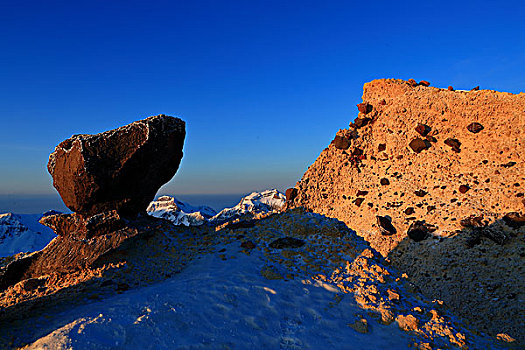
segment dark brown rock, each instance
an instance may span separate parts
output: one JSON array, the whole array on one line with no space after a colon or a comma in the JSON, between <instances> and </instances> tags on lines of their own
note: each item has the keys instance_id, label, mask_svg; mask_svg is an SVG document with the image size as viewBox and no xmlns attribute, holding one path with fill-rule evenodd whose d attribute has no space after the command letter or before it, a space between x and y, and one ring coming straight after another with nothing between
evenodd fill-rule
<instances>
[{"instance_id":1,"label":"dark brown rock","mask_svg":"<svg viewBox=\"0 0 525 350\"><path fill-rule=\"evenodd\" d=\"M64 236L73 236L82 239L87 239L95 236L107 234L125 227L125 224L116 211L117 210L113 210L93 215L93 216L84 219L79 213L65 214L60 214L44 216L40 221L40 223L51 228L57 235Z\"/></svg>"},{"instance_id":2,"label":"dark brown rock","mask_svg":"<svg viewBox=\"0 0 525 350\"><path fill-rule=\"evenodd\" d=\"M379 152L387 150L386 149L386 144L383 143L378 145L378 150Z\"/></svg>"},{"instance_id":3,"label":"dark brown rock","mask_svg":"<svg viewBox=\"0 0 525 350\"><path fill-rule=\"evenodd\" d=\"M437 139L434 137L430 135L427 135L425 138L426 140L430 142L435 143L437 142Z\"/></svg>"},{"instance_id":4,"label":"dark brown rock","mask_svg":"<svg viewBox=\"0 0 525 350\"><path fill-rule=\"evenodd\" d=\"M270 247L276 249L293 248L297 248L302 246L306 243L303 240L292 237L283 237L277 239L273 241L269 244Z\"/></svg>"},{"instance_id":5,"label":"dark brown rock","mask_svg":"<svg viewBox=\"0 0 525 350\"><path fill-rule=\"evenodd\" d=\"M367 114L371 112L373 108L369 103L363 102L364 103L357 104L357 105L359 112L364 113L362 114Z\"/></svg>"},{"instance_id":6,"label":"dark brown rock","mask_svg":"<svg viewBox=\"0 0 525 350\"><path fill-rule=\"evenodd\" d=\"M345 137L338 135L337 134L332 142L337 149L345 150L349 148L351 143L349 139Z\"/></svg>"},{"instance_id":7,"label":"dark brown rock","mask_svg":"<svg viewBox=\"0 0 525 350\"><path fill-rule=\"evenodd\" d=\"M448 90L450 91L454 91L454 88L452 86L448 86Z\"/></svg>"},{"instance_id":8,"label":"dark brown rock","mask_svg":"<svg viewBox=\"0 0 525 350\"><path fill-rule=\"evenodd\" d=\"M361 128L367 125L371 120L370 118L364 117L360 117L356 118L353 124L354 124L355 128Z\"/></svg>"},{"instance_id":9,"label":"dark brown rock","mask_svg":"<svg viewBox=\"0 0 525 350\"><path fill-rule=\"evenodd\" d=\"M424 221L416 221L412 223L407 232L408 237L409 237L416 242L419 242L424 240L430 236L430 233Z\"/></svg>"},{"instance_id":10,"label":"dark brown rock","mask_svg":"<svg viewBox=\"0 0 525 350\"><path fill-rule=\"evenodd\" d=\"M514 212L510 212L512 213L507 213L503 218L504 222L509 226L518 229L523 226L525 225L525 215L521 215L520 213Z\"/></svg>"},{"instance_id":11,"label":"dark brown rock","mask_svg":"<svg viewBox=\"0 0 525 350\"><path fill-rule=\"evenodd\" d=\"M356 206L360 207L364 200L364 198L358 198L353 201Z\"/></svg>"},{"instance_id":12,"label":"dark brown rock","mask_svg":"<svg viewBox=\"0 0 525 350\"><path fill-rule=\"evenodd\" d=\"M248 249L250 250L255 248L257 246L251 241L245 241L241 243L241 248Z\"/></svg>"},{"instance_id":13,"label":"dark brown rock","mask_svg":"<svg viewBox=\"0 0 525 350\"><path fill-rule=\"evenodd\" d=\"M382 216L376 216L378 226L382 235L387 235L387 236L396 234L398 232L392 224L390 219L386 217Z\"/></svg>"},{"instance_id":14,"label":"dark brown rock","mask_svg":"<svg viewBox=\"0 0 525 350\"><path fill-rule=\"evenodd\" d=\"M425 191L421 189L416 191L415 192L416 196L420 197L424 197L428 192Z\"/></svg>"},{"instance_id":15,"label":"dark brown rock","mask_svg":"<svg viewBox=\"0 0 525 350\"><path fill-rule=\"evenodd\" d=\"M427 141L420 138L416 138L409 143L409 147L416 153L420 153L420 152L429 148L430 148L431 144Z\"/></svg>"},{"instance_id":16,"label":"dark brown rock","mask_svg":"<svg viewBox=\"0 0 525 350\"><path fill-rule=\"evenodd\" d=\"M0 290L25 279L34 278L53 273L70 273L79 269L95 266L104 259L104 263L119 261L121 257L117 252L124 243L139 239L144 239L154 234L160 229L165 230L170 229L171 224L165 220L146 216L140 216L135 220L126 222L125 226L120 229L101 235L96 235L90 238L77 237L77 232L61 234L49 243L43 250L19 260L15 261L0 272ZM74 218L60 219L55 219L58 226L70 219L74 228L75 221L86 225L86 221L81 221ZM48 222L53 222L51 217ZM66 226L61 226L64 230ZM88 227L86 232L90 232Z\"/></svg>"},{"instance_id":17,"label":"dark brown rock","mask_svg":"<svg viewBox=\"0 0 525 350\"><path fill-rule=\"evenodd\" d=\"M460 148L461 144L459 141L459 140L452 138L447 138L444 143L450 147L452 148L452 150L458 153L460 152Z\"/></svg>"},{"instance_id":18,"label":"dark brown rock","mask_svg":"<svg viewBox=\"0 0 525 350\"><path fill-rule=\"evenodd\" d=\"M463 194L467 192L470 188L468 185L460 185L459 188L459 192Z\"/></svg>"},{"instance_id":19,"label":"dark brown rock","mask_svg":"<svg viewBox=\"0 0 525 350\"><path fill-rule=\"evenodd\" d=\"M475 122L473 122L467 126L467 130L473 133L478 133L484 129L483 125L479 123Z\"/></svg>"},{"instance_id":20,"label":"dark brown rock","mask_svg":"<svg viewBox=\"0 0 525 350\"><path fill-rule=\"evenodd\" d=\"M480 89L480 87L478 86L475 87L470 90L472 91L476 91Z\"/></svg>"},{"instance_id":21,"label":"dark brown rock","mask_svg":"<svg viewBox=\"0 0 525 350\"><path fill-rule=\"evenodd\" d=\"M182 151L185 134L185 123L180 119L162 115L147 118L113 130L93 135L75 135L59 144L49 158L48 169L53 178L53 183L68 208L86 217L115 209L123 217L134 217L139 213L144 212L159 188L173 177L177 170L183 155Z\"/></svg>"},{"instance_id":22,"label":"dark brown rock","mask_svg":"<svg viewBox=\"0 0 525 350\"><path fill-rule=\"evenodd\" d=\"M232 230L240 229L251 228L255 226L256 222L256 220L252 219L248 220L242 220L237 222L233 222L227 223L225 227Z\"/></svg>"},{"instance_id":23,"label":"dark brown rock","mask_svg":"<svg viewBox=\"0 0 525 350\"><path fill-rule=\"evenodd\" d=\"M368 191L362 190L358 190L356 195L359 197L361 196L365 196L370 192Z\"/></svg>"},{"instance_id":24,"label":"dark brown rock","mask_svg":"<svg viewBox=\"0 0 525 350\"><path fill-rule=\"evenodd\" d=\"M427 135L431 130L431 129L428 125L422 124L421 123L414 129L422 136L427 136Z\"/></svg>"},{"instance_id":25,"label":"dark brown rock","mask_svg":"<svg viewBox=\"0 0 525 350\"><path fill-rule=\"evenodd\" d=\"M357 147L356 147L352 150L351 155L355 156L359 156L363 155L364 151L361 149Z\"/></svg>"},{"instance_id":26,"label":"dark brown rock","mask_svg":"<svg viewBox=\"0 0 525 350\"><path fill-rule=\"evenodd\" d=\"M430 86L430 82L423 80L422 79L419 83L419 85L425 86L426 87Z\"/></svg>"},{"instance_id":27,"label":"dark brown rock","mask_svg":"<svg viewBox=\"0 0 525 350\"><path fill-rule=\"evenodd\" d=\"M297 196L298 192L299 191L295 188L290 188L285 191L286 201L293 201L293 199Z\"/></svg>"},{"instance_id":28,"label":"dark brown rock","mask_svg":"<svg viewBox=\"0 0 525 350\"><path fill-rule=\"evenodd\" d=\"M412 215L415 211L413 207L409 207L405 209L404 213L407 215Z\"/></svg>"},{"instance_id":29,"label":"dark brown rock","mask_svg":"<svg viewBox=\"0 0 525 350\"><path fill-rule=\"evenodd\" d=\"M461 220L460 223L463 227L480 227L484 226L483 221L484 217L481 213L481 215L471 215Z\"/></svg>"},{"instance_id":30,"label":"dark brown rock","mask_svg":"<svg viewBox=\"0 0 525 350\"><path fill-rule=\"evenodd\" d=\"M407 81L408 85L409 85L413 87L415 87L419 84L413 79L410 79Z\"/></svg>"},{"instance_id":31,"label":"dark brown rock","mask_svg":"<svg viewBox=\"0 0 525 350\"><path fill-rule=\"evenodd\" d=\"M390 181L386 178L382 178L380 181L381 185L386 186L384 185L389 185L390 183Z\"/></svg>"},{"instance_id":32,"label":"dark brown rock","mask_svg":"<svg viewBox=\"0 0 525 350\"><path fill-rule=\"evenodd\" d=\"M502 167L507 168L514 167L512 166L516 165L516 162L512 161L502 164L501 165Z\"/></svg>"}]
</instances>

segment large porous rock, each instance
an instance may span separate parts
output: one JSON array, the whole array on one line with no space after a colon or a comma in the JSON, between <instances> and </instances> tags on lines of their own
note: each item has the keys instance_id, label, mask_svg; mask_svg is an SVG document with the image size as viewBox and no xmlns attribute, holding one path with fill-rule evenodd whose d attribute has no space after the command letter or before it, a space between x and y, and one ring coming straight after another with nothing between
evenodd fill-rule
<instances>
[{"instance_id":1,"label":"large porous rock","mask_svg":"<svg viewBox=\"0 0 525 350\"><path fill-rule=\"evenodd\" d=\"M53 183L68 208L85 217L104 212L115 210L123 217L135 217L139 212L144 212L159 188L173 177L177 170L183 155L182 151L185 135L185 123L180 119L164 115L159 115L144 119L116 129L93 135L75 135L59 144L49 158L48 169L53 178Z\"/></svg>"}]
</instances>

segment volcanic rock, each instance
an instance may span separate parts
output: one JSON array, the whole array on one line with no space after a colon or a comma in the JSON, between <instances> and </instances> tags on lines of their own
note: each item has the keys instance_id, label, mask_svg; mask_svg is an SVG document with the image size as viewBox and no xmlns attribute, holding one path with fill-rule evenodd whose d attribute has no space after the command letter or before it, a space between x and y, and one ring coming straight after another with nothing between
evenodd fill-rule
<instances>
[{"instance_id":1,"label":"volcanic rock","mask_svg":"<svg viewBox=\"0 0 525 350\"><path fill-rule=\"evenodd\" d=\"M49 158L48 169L53 178L53 183L67 207L73 211L86 217L115 209L121 216L134 218L138 213L144 212L159 188L173 177L177 170L183 155L182 150L185 134L185 124L181 119L162 115L147 118L116 129L93 135L75 135L59 144Z\"/></svg>"},{"instance_id":2,"label":"volcanic rock","mask_svg":"<svg viewBox=\"0 0 525 350\"><path fill-rule=\"evenodd\" d=\"M467 126L467 130L473 133L478 133L484 129L483 125L479 123L475 122L473 123L472 123Z\"/></svg>"},{"instance_id":3,"label":"volcanic rock","mask_svg":"<svg viewBox=\"0 0 525 350\"><path fill-rule=\"evenodd\" d=\"M484 226L483 221L484 217L481 213L480 215L471 215L461 220L460 223L463 227L480 227Z\"/></svg>"},{"instance_id":4,"label":"volcanic rock","mask_svg":"<svg viewBox=\"0 0 525 350\"><path fill-rule=\"evenodd\" d=\"M371 120L370 118L364 117L360 117L356 118L353 124L354 127L358 129L363 127L367 125Z\"/></svg>"},{"instance_id":5,"label":"volcanic rock","mask_svg":"<svg viewBox=\"0 0 525 350\"><path fill-rule=\"evenodd\" d=\"M165 221L138 213L144 212L160 186L170 180L177 170L182 156L182 149L185 133L185 123L177 118L160 115L135 122L117 129L94 135L75 135L59 144L49 158L48 169L53 178L54 185L66 205L75 212L71 214L52 214L44 216L40 222L52 228L58 235L45 249L6 266L0 273L0 289L22 280L57 272L66 273L90 267L103 257L111 261L112 254L126 241L136 236L146 236Z\"/></svg>"},{"instance_id":6,"label":"volcanic rock","mask_svg":"<svg viewBox=\"0 0 525 350\"><path fill-rule=\"evenodd\" d=\"M414 192L416 196L420 197L424 197L428 192L425 191L421 189L419 190L418 190Z\"/></svg>"},{"instance_id":7,"label":"volcanic rock","mask_svg":"<svg viewBox=\"0 0 525 350\"><path fill-rule=\"evenodd\" d=\"M293 248L297 248L303 246L306 242L302 240L297 238L291 237L283 237L277 239L273 241L269 244L270 247L276 249Z\"/></svg>"},{"instance_id":8,"label":"volcanic rock","mask_svg":"<svg viewBox=\"0 0 525 350\"><path fill-rule=\"evenodd\" d=\"M409 228L406 235L416 242L419 242L424 240L429 237L429 230L424 221L415 221Z\"/></svg>"},{"instance_id":9,"label":"volcanic rock","mask_svg":"<svg viewBox=\"0 0 525 350\"><path fill-rule=\"evenodd\" d=\"M371 112L373 107L368 103L364 102L357 105L359 112L364 113L362 114L367 114Z\"/></svg>"},{"instance_id":10,"label":"volcanic rock","mask_svg":"<svg viewBox=\"0 0 525 350\"><path fill-rule=\"evenodd\" d=\"M392 224L390 219L386 217L382 216L376 216L376 221L382 235L387 235L387 236L396 234L398 232Z\"/></svg>"},{"instance_id":11,"label":"volcanic rock","mask_svg":"<svg viewBox=\"0 0 525 350\"><path fill-rule=\"evenodd\" d=\"M427 141L420 138L415 138L417 139L413 139L409 144L409 146L415 153L419 153L424 150L430 148L430 143Z\"/></svg>"},{"instance_id":12,"label":"volcanic rock","mask_svg":"<svg viewBox=\"0 0 525 350\"><path fill-rule=\"evenodd\" d=\"M361 148L367 156L357 168L344 165L349 158L333 147L324 149L296 185L299 193L293 204L311 211L339 219L370 243L372 247L391 260L392 265L403 271L431 298L442 300L459 314L492 334L505 332L518 339L525 339L525 332L518 329L516 320L509 319L508 314L525 315L523 308L508 300L509 293L524 290L525 279L517 278L523 265L523 226L518 229L508 225L503 218L509 212L523 212L525 203L522 195L525 184L525 105L525 93L515 94L485 90L475 92L446 90L433 87L413 88L405 80L381 79L365 84L362 99L374 106L374 123L359 131L358 137L352 139L352 146ZM440 228L431 234L434 238L417 243L407 235L410 225L417 219L436 224ZM429 148L406 147L415 138L414 127L419 124L429 125L433 129L428 135L439 140ZM398 233L393 235L379 235L376 220L378 215L390 215ZM360 190L368 190L367 205L356 206L350 201L342 198L342 194L354 194ZM484 214L483 227L466 227L461 224L462 218ZM393 180L389 186L381 186L380 179L393 177L394 173L402 174L402 180ZM467 129L475 121L485 127L478 135ZM464 183L471 188L458 199L458 187ZM471 234L478 237L472 242L480 242L467 249L467 239ZM442 143L448 139L461 140L460 145L447 146ZM486 287L497 282L504 286L491 293ZM419 198L415 192L421 188L431 193ZM402 207L392 208L388 204L403 201ZM452 146L460 146L461 153L451 153ZM378 144L388 145L385 151L378 151ZM508 168L500 165L512 162L516 163ZM487 233L474 233L478 228ZM517 297L524 298L524 294L520 291ZM514 333L504 329L515 329Z\"/></svg>"},{"instance_id":13,"label":"volcanic rock","mask_svg":"<svg viewBox=\"0 0 525 350\"><path fill-rule=\"evenodd\" d=\"M298 192L296 188L288 188L285 192L286 200L287 202L292 201L293 201L296 196L297 196Z\"/></svg>"},{"instance_id":14,"label":"volcanic rock","mask_svg":"<svg viewBox=\"0 0 525 350\"><path fill-rule=\"evenodd\" d=\"M516 212L510 212L512 213L507 213L503 218L504 222L509 226L518 229L525 225L525 215L521 215L520 213Z\"/></svg>"},{"instance_id":15,"label":"volcanic rock","mask_svg":"<svg viewBox=\"0 0 525 350\"><path fill-rule=\"evenodd\" d=\"M338 149L345 150L349 148L350 146L350 140L342 136L338 135L336 135L333 141L334 146Z\"/></svg>"},{"instance_id":16,"label":"volcanic rock","mask_svg":"<svg viewBox=\"0 0 525 350\"><path fill-rule=\"evenodd\" d=\"M431 130L431 129L428 125L422 124L421 123L414 129L422 136L427 136L427 135Z\"/></svg>"},{"instance_id":17,"label":"volcanic rock","mask_svg":"<svg viewBox=\"0 0 525 350\"><path fill-rule=\"evenodd\" d=\"M352 146L363 150L367 157L358 168L344 165L349 158L333 146L322 151L315 163L311 165L295 187L299 191L293 206L303 206L312 211L340 219L370 242L373 247L385 255L405 237L411 222L406 221L407 215L417 214L420 220L436 223L444 235L450 235L464 228L460 223L461 219L471 215L480 215L485 208L494 214L486 220L493 221L509 212L518 212L524 209L522 198L509 193L516 193L515 182L525 186L522 178L525 173L525 149L518 144L525 144L525 94L512 94L485 90L473 93L440 89L433 87L413 89L403 80L384 79L373 81L364 85L363 100L374 106L374 125L361 129L358 136L352 139ZM375 216L379 214L365 205L357 207L350 201L342 199L342 194L354 194L361 190L369 191L367 197L375 198L374 207L380 208L390 203L399 201L399 194L404 193L402 210L388 212L400 233L380 239L374 233ZM439 142L428 148L421 136L415 144L421 147L406 147L414 138L414 127L420 124L432 126L431 134L439 138ZM462 184L470 185L469 196L463 195L459 206L454 194ZM442 143L446 139L462 140L452 146L461 147L461 152L451 157L450 148ZM402 175L402 181L390 181L390 186L380 186L381 178L390 178L394 171ZM486 127L480 134L474 134L466 128L474 121ZM421 188L433 194L425 196L425 207L417 208L422 199L414 192ZM516 165L510 167L500 167L512 160ZM425 210L429 205L437 208L429 213ZM379 144L387 145L384 151L379 151ZM402 212L407 208L412 208L409 214ZM379 104L383 99L389 102L385 105ZM490 182L475 183L488 178ZM483 141L478 138L482 133ZM343 135L346 130L337 133Z\"/></svg>"},{"instance_id":18,"label":"volcanic rock","mask_svg":"<svg viewBox=\"0 0 525 350\"><path fill-rule=\"evenodd\" d=\"M459 153L460 152L460 148L461 144L457 139L451 138L449 138L445 140L444 143L452 148L455 152Z\"/></svg>"},{"instance_id":19,"label":"volcanic rock","mask_svg":"<svg viewBox=\"0 0 525 350\"><path fill-rule=\"evenodd\" d=\"M427 87L430 86L430 82L423 80L422 79L419 83L419 85Z\"/></svg>"},{"instance_id":20,"label":"volcanic rock","mask_svg":"<svg viewBox=\"0 0 525 350\"><path fill-rule=\"evenodd\" d=\"M467 185L460 185L459 188L459 192L463 194L467 192L468 190L469 192L470 187Z\"/></svg>"}]
</instances>

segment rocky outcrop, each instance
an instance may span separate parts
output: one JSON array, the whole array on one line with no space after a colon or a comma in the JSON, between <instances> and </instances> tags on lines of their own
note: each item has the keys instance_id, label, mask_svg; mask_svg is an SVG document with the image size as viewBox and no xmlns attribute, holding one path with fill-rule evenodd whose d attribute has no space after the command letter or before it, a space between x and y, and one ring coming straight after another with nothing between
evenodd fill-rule
<instances>
[{"instance_id":1,"label":"rocky outcrop","mask_svg":"<svg viewBox=\"0 0 525 350\"><path fill-rule=\"evenodd\" d=\"M58 145L49 158L48 169L53 177L53 182L64 202L75 213L69 214L55 214L44 216L39 222L52 228L58 236L43 250L12 262L0 270L0 290L20 281L58 272L67 273L92 266L103 257L108 261L113 251L131 238L140 235L148 235L162 220L145 215L147 206L154 197L159 187L171 179L177 170L182 157L182 150L185 133L185 124L181 119L160 115L135 122L117 129L94 135L76 135Z\"/></svg>"},{"instance_id":2,"label":"rocky outcrop","mask_svg":"<svg viewBox=\"0 0 525 350\"><path fill-rule=\"evenodd\" d=\"M49 158L48 169L53 178L53 183L68 208L83 216L90 216L107 211L116 210L120 216L135 217L138 213L145 212L148 205L153 199L158 189L175 175L183 155L182 151L185 134L185 123L180 119L163 115L159 115L144 119L116 129L93 135L75 135L59 144Z\"/></svg>"},{"instance_id":3,"label":"rocky outcrop","mask_svg":"<svg viewBox=\"0 0 525 350\"><path fill-rule=\"evenodd\" d=\"M465 217L483 214L490 223L510 212L523 212L525 208L525 95L482 90L466 92L441 89L399 80L387 79L373 81L364 85L363 103L358 106L360 111L356 120L369 118L371 122L359 128L353 122L351 128L339 131L334 142L322 152L296 185L297 193L290 206L303 206L314 211L342 220L370 242L375 249L386 255L402 240L406 238L408 229L415 220L423 220L438 227L434 234L446 237L463 228L459 222ZM378 215L389 216L398 233L394 235L381 235L376 219ZM342 138L352 144L343 150L340 146ZM363 191L367 191L366 197L358 195Z\"/></svg>"},{"instance_id":4,"label":"rocky outcrop","mask_svg":"<svg viewBox=\"0 0 525 350\"><path fill-rule=\"evenodd\" d=\"M288 207L303 206L312 211L342 220L386 257L429 297L439 300L479 329L495 336L503 332L524 343L525 333L520 325L525 324L523 303L518 302L525 298L525 273L522 267L525 253L525 229L523 225L525 208L525 93L513 94L486 90L456 91L452 88L441 89L410 81L384 79L366 83L358 116L348 129L340 130L335 137L349 141L349 146L343 150L333 143L323 150L295 187L297 195L287 203ZM373 106L363 113L363 104Z\"/></svg>"}]
</instances>

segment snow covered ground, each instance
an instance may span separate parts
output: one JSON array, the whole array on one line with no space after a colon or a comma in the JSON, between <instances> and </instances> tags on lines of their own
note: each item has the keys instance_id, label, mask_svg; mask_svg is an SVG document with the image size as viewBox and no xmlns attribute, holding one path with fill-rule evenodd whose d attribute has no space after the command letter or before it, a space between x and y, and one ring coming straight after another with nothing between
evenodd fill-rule
<instances>
[{"instance_id":1,"label":"snow covered ground","mask_svg":"<svg viewBox=\"0 0 525 350\"><path fill-rule=\"evenodd\" d=\"M229 245L223 255L236 257L223 260L218 253L205 256L171 279L157 284L122 293L106 300L68 310L55 317L65 321L61 327L35 342L29 349L247 349L251 348L264 349L406 349L411 343L411 337L394 323L388 326L382 325L370 318L367 335L362 334L348 326L365 313L356 304L345 300L336 302L337 289L329 286L307 284L299 280L268 280L259 273L262 263L261 253L241 254L236 246ZM43 316L39 322L47 322Z\"/></svg>"},{"instance_id":2,"label":"snow covered ground","mask_svg":"<svg viewBox=\"0 0 525 350\"><path fill-rule=\"evenodd\" d=\"M416 345L423 349L436 348L454 348L459 344L475 349L502 348L486 337L470 332L461 321L441 308L436 301L427 300L412 287L358 236L337 220L298 210L294 210L257 220L252 226L231 229L227 226L219 230L211 226L189 227L166 226L152 235L125 248L127 265L103 277L97 277L91 287L80 289L68 288L52 303L55 293L20 308L29 315L0 321L0 346L10 341L17 345L30 344L29 349L348 349L404 349ZM7 294L17 290L15 285ZM125 282L126 288L118 287Z\"/></svg>"}]
</instances>

